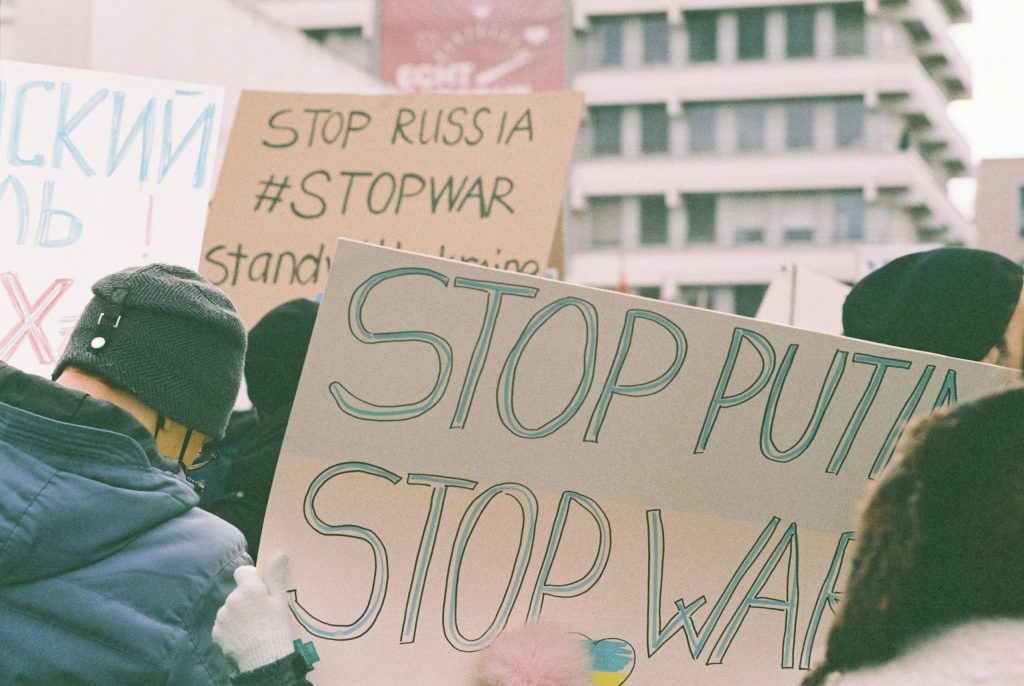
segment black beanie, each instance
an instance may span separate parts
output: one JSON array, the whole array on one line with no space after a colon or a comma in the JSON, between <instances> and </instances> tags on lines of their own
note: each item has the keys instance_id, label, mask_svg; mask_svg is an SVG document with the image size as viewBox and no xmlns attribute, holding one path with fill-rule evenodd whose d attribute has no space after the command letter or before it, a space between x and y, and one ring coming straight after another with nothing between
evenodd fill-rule
<instances>
[{"instance_id":1,"label":"black beanie","mask_svg":"<svg viewBox=\"0 0 1024 686\"><path fill-rule=\"evenodd\" d=\"M310 300L296 299L280 305L265 315L252 329L249 334L248 351L245 363L245 375L248 395L261 419L269 416L282 407L290 405L294 400L318 310L318 304Z\"/></svg>"},{"instance_id":2,"label":"black beanie","mask_svg":"<svg viewBox=\"0 0 1024 686\"><path fill-rule=\"evenodd\" d=\"M1022 286L1022 267L1009 259L988 251L963 248L942 248L907 255L892 261L862 279L847 296L843 306L844 335L869 341L976 361L980 360L1001 341L1020 298Z\"/></svg>"},{"instance_id":3,"label":"black beanie","mask_svg":"<svg viewBox=\"0 0 1024 686\"><path fill-rule=\"evenodd\" d=\"M54 371L52 379L57 379L68 365L99 376L113 386L132 395L169 418L216 439L222 438L239 390L246 342L244 326L228 297L199 274L179 266L156 264L126 269L102 278L92 286L94 296L81 316Z\"/></svg>"}]
</instances>

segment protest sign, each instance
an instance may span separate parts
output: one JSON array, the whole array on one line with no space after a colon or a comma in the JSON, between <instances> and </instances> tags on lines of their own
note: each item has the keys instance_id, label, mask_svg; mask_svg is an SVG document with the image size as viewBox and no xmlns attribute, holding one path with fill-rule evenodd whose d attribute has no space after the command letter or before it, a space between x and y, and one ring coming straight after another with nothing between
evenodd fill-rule
<instances>
[{"instance_id":1,"label":"protest sign","mask_svg":"<svg viewBox=\"0 0 1024 686\"><path fill-rule=\"evenodd\" d=\"M799 328L822 333L841 334L843 330L842 321L842 309L845 299L851 288L841 282L795 264L787 264L780 267L770 283L755 317L763 321L785 324Z\"/></svg>"},{"instance_id":2,"label":"protest sign","mask_svg":"<svg viewBox=\"0 0 1024 686\"><path fill-rule=\"evenodd\" d=\"M548 268L545 274L548 278L565 279L565 242L563 218L563 212L560 210L556 226L555 233L547 263Z\"/></svg>"},{"instance_id":3,"label":"protest sign","mask_svg":"<svg viewBox=\"0 0 1024 686\"><path fill-rule=\"evenodd\" d=\"M299 297L311 298L324 289L336 238L340 236L528 274L542 274L551 251L566 177L580 117L583 97L577 93L546 93L531 95L450 95L437 94L372 96L243 92L207 225L201 273L228 293L249 325L280 302Z\"/></svg>"},{"instance_id":4,"label":"protest sign","mask_svg":"<svg viewBox=\"0 0 1024 686\"><path fill-rule=\"evenodd\" d=\"M757 321L342 240L315 329L275 479L259 559L283 550L291 554L290 602L299 635L314 639L322 657L313 683L469 684L475 653L506 628L540 617L586 636L606 684L794 684L822 653L824 637L844 585L857 503L870 479L883 472L908 417L1003 386L1015 376L1010 370L794 329Z\"/></svg>"},{"instance_id":5,"label":"protest sign","mask_svg":"<svg viewBox=\"0 0 1024 686\"><path fill-rule=\"evenodd\" d=\"M197 269L210 189L223 94L223 88L7 61L0 64L0 250L0 359L27 371L48 375L91 294L91 286L99 277L122 268L153 262L173 263Z\"/></svg>"}]
</instances>

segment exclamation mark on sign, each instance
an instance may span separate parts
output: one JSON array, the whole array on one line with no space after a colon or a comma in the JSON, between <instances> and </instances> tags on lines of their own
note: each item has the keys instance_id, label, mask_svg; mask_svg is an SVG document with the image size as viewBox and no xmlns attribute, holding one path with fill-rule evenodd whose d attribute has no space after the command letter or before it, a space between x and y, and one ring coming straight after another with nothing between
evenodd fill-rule
<instances>
[{"instance_id":1,"label":"exclamation mark on sign","mask_svg":"<svg viewBox=\"0 0 1024 686\"><path fill-rule=\"evenodd\" d=\"M144 258L148 258L148 252L146 252L151 243L152 238L153 218L153 194L149 195L146 226L144 241L144 251L142 255Z\"/></svg>"}]
</instances>

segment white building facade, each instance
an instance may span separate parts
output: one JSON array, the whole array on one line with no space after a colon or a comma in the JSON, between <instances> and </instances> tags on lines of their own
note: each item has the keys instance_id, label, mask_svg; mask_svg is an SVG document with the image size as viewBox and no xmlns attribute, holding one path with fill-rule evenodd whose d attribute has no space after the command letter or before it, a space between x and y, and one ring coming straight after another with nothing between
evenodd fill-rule
<instances>
[{"instance_id":1,"label":"white building facade","mask_svg":"<svg viewBox=\"0 0 1024 686\"><path fill-rule=\"evenodd\" d=\"M1024 159L1020 158L1005 159L983 159L979 166L976 205L976 221L978 237L978 247L1000 253L1024 266Z\"/></svg>"},{"instance_id":2,"label":"white building facade","mask_svg":"<svg viewBox=\"0 0 1024 686\"><path fill-rule=\"evenodd\" d=\"M971 174L970 149L946 113L950 101L971 96L970 72L950 36L950 26L970 19L969 0L571 0L570 88L585 91L588 108L568 186L566 228L568 281L603 287L625 285L635 293L752 316L778 265L790 262L839 280L853 281L860 277L861 249L866 246L974 242L973 227L948 199L948 180ZM376 10L375 0L260 0L266 11L372 69Z\"/></svg>"},{"instance_id":3,"label":"white building facade","mask_svg":"<svg viewBox=\"0 0 1024 686\"><path fill-rule=\"evenodd\" d=\"M663 0L629 4L604 0L575 0L573 19L576 31L574 87L587 92L588 115L569 185L569 279L591 285L610 286L621 280L637 293L751 316L779 264L794 263L845 282L858 279L858 248L872 243L971 242L972 226L947 199L947 181L970 171L969 147L947 117L948 102L970 95L970 74L948 35L951 23L968 18L969 7L959 0L912 0L853 2L758 0Z\"/></svg>"},{"instance_id":4,"label":"white building facade","mask_svg":"<svg viewBox=\"0 0 1024 686\"><path fill-rule=\"evenodd\" d=\"M845 282L859 279L864 246L975 242L972 225L948 199L947 182L972 173L969 147L946 113L950 101L971 96L971 74L950 36L950 26L970 19L970 0L570 0L569 87L586 92L587 109L567 190L566 213L567 280L602 287L625 286L642 295L751 315L780 264L791 263ZM210 18L205 24L237 23L227 44L245 45L244 35L296 28L365 73L366 80L332 72L310 41L297 34L290 50L284 37L236 62L260 74L275 73L269 88L314 89L309 81L373 92L379 12L376 0L193 0L169 3L193 18L215 6L231 9L246 22ZM49 0L67 15L97 6L139 7L133 0ZM125 55L126 63L93 57L91 67L116 70L133 62L132 56L111 46L107 55ZM26 1L0 0L10 37L12 6L27 16ZM184 60L209 64L208 56L186 47ZM203 80L199 68L179 77ZM111 36L91 44L113 45L119 39ZM242 10L259 7L260 19Z\"/></svg>"}]
</instances>

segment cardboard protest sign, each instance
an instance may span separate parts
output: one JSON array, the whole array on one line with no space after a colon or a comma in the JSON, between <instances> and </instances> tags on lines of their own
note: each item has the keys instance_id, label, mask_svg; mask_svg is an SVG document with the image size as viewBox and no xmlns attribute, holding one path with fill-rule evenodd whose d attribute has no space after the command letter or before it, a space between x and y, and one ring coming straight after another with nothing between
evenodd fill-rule
<instances>
[{"instance_id":1,"label":"cardboard protest sign","mask_svg":"<svg viewBox=\"0 0 1024 686\"><path fill-rule=\"evenodd\" d=\"M271 495L259 559L283 550L291 554L290 601L299 634L314 639L323 660L311 676L316 684L469 684L475 653L508 627L541 617L587 637L602 684L795 684L818 657L845 579L857 503L871 477L883 472L908 417L1003 386L1015 376L1010 370L819 334L723 314L342 241L314 332Z\"/></svg>"},{"instance_id":2,"label":"cardboard protest sign","mask_svg":"<svg viewBox=\"0 0 1024 686\"><path fill-rule=\"evenodd\" d=\"M582 94L565 92L528 95L479 95L425 94L372 96L243 92L207 225L201 273L228 293L249 325L278 303L297 297L311 298L324 290L336 237L341 236L531 275L542 273L551 252L566 177L581 114Z\"/></svg>"},{"instance_id":3,"label":"cardboard protest sign","mask_svg":"<svg viewBox=\"0 0 1024 686\"><path fill-rule=\"evenodd\" d=\"M842 319L842 306L851 288L841 282L795 264L787 264L781 266L770 283L755 317L763 321L785 324L799 328L824 333L841 334L843 330Z\"/></svg>"},{"instance_id":4,"label":"cardboard protest sign","mask_svg":"<svg viewBox=\"0 0 1024 686\"><path fill-rule=\"evenodd\" d=\"M565 243L564 228L562 212L560 211L557 221L555 233L547 263L548 267L544 275L549 278L562 279L565 277Z\"/></svg>"},{"instance_id":5,"label":"cardboard protest sign","mask_svg":"<svg viewBox=\"0 0 1024 686\"><path fill-rule=\"evenodd\" d=\"M197 268L209 197L223 93L222 87L190 84L113 74L6 61L0 65L0 233L0 359L32 373L49 374L99 277L122 268L155 261Z\"/></svg>"}]
</instances>

